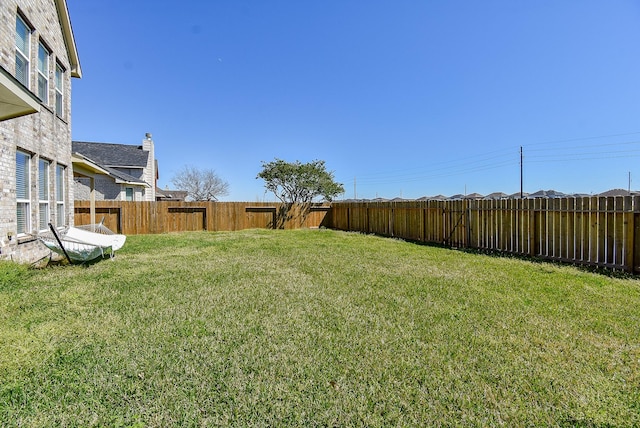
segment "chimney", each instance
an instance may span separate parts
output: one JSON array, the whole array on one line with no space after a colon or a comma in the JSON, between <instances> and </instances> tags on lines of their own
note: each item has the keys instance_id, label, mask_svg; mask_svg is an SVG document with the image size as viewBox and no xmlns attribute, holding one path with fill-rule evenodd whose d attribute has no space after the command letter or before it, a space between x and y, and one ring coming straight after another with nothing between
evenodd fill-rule
<instances>
[{"instance_id":1,"label":"chimney","mask_svg":"<svg viewBox=\"0 0 640 428\"><path fill-rule=\"evenodd\" d=\"M146 133L145 136L145 138L142 143L143 149L143 150L151 152L153 151L153 145L152 134L150 133Z\"/></svg>"},{"instance_id":2,"label":"chimney","mask_svg":"<svg viewBox=\"0 0 640 428\"><path fill-rule=\"evenodd\" d=\"M151 189L147 189L145 193L145 199L149 201L155 201L155 188L157 176L154 143L152 139L152 134L147 132L142 142L142 146L143 150L149 152L148 160L143 179L150 185L151 185Z\"/></svg>"}]
</instances>

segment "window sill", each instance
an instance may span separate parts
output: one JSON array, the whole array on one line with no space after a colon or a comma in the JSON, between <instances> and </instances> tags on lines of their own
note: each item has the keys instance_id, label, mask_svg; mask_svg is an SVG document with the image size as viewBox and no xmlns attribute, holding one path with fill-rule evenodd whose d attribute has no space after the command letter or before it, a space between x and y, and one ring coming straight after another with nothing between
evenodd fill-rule
<instances>
[{"instance_id":1,"label":"window sill","mask_svg":"<svg viewBox=\"0 0 640 428\"><path fill-rule=\"evenodd\" d=\"M54 115L58 118L56 119L58 119L63 122L63 123L68 125L68 121L64 118L60 116L57 114ZM53 114L53 111L52 112Z\"/></svg>"},{"instance_id":2,"label":"window sill","mask_svg":"<svg viewBox=\"0 0 640 428\"><path fill-rule=\"evenodd\" d=\"M54 107L44 103L43 101L40 101L40 105L41 107L59 120L68 125L68 121L63 117L56 113Z\"/></svg>"},{"instance_id":3,"label":"window sill","mask_svg":"<svg viewBox=\"0 0 640 428\"><path fill-rule=\"evenodd\" d=\"M36 237L32 235L20 235L18 236L17 237L17 243L18 245L28 243L37 240L37 237Z\"/></svg>"}]
</instances>

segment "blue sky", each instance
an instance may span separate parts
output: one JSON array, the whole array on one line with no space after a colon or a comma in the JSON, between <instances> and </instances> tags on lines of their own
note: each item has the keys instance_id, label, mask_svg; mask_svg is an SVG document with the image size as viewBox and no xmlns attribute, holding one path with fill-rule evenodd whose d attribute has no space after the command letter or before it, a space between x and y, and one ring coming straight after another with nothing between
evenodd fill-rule
<instances>
[{"instance_id":1,"label":"blue sky","mask_svg":"<svg viewBox=\"0 0 640 428\"><path fill-rule=\"evenodd\" d=\"M67 0L84 77L73 81L72 131L74 140L139 144L147 131L153 134L160 171L159 187L171 187L171 178L184 164L215 171L231 185L227 201L274 200L257 177L262 162L279 158L290 161L322 159L346 189L345 198L418 198L426 195L495 192L515 193L520 191L520 146L524 155L524 192L553 189L569 193L597 193L613 188L627 188L630 173L633 189L640 189L640 2L632 0L538 0L534 1L476 0L329 0L325 1L261 0L195 0L191 2L126 0Z\"/></svg>"}]
</instances>

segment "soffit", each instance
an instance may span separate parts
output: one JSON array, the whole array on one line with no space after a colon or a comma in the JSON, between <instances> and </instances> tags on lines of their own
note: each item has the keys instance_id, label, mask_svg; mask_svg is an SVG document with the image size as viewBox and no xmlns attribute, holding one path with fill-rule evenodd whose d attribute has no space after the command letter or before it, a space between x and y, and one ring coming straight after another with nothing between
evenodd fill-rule
<instances>
[{"instance_id":1,"label":"soffit","mask_svg":"<svg viewBox=\"0 0 640 428\"><path fill-rule=\"evenodd\" d=\"M40 111L40 103L31 92L25 88L12 76L0 66L0 121L14 118L29 114L35 113Z\"/></svg>"}]
</instances>

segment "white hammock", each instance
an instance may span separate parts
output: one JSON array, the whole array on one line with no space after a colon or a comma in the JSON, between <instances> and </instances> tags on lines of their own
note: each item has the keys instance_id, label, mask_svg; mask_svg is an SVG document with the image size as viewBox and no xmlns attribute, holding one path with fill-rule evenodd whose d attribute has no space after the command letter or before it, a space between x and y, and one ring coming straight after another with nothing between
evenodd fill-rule
<instances>
[{"instance_id":1,"label":"white hammock","mask_svg":"<svg viewBox=\"0 0 640 428\"><path fill-rule=\"evenodd\" d=\"M84 262L89 261L101 256L109 255L113 256L116 250L121 249L126 240L126 235L116 234L100 223L96 225L89 225L74 227L68 227L61 230L57 230L50 224L51 231L38 234L38 239L48 248L52 251L64 256L71 262Z\"/></svg>"}]
</instances>

